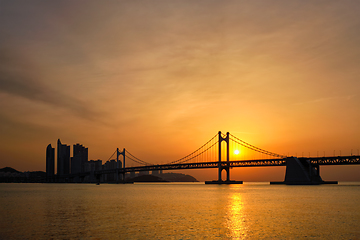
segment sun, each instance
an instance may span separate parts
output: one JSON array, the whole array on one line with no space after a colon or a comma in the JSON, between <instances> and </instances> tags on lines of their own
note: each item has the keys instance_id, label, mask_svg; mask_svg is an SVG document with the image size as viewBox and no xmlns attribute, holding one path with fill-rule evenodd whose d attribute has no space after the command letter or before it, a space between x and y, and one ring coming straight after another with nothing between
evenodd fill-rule
<instances>
[{"instance_id":1,"label":"sun","mask_svg":"<svg viewBox=\"0 0 360 240\"><path fill-rule=\"evenodd\" d=\"M237 155L241 152L239 150L235 150L234 153L236 155Z\"/></svg>"}]
</instances>

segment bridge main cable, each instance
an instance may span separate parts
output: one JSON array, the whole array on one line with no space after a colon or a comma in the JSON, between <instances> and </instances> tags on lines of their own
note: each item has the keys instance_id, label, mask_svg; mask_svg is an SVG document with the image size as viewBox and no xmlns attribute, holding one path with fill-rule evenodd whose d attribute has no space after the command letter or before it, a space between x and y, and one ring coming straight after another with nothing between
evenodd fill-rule
<instances>
[{"instance_id":1,"label":"bridge main cable","mask_svg":"<svg viewBox=\"0 0 360 240\"><path fill-rule=\"evenodd\" d=\"M154 165L154 164L146 162L138 158L133 155L128 151L125 149L125 151L128 155L126 156L131 160L140 164L146 165L144 166ZM132 157L127 156L129 155Z\"/></svg>"},{"instance_id":2,"label":"bridge main cable","mask_svg":"<svg viewBox=\"0 0 360 240\"><path fill-rule=\"evenodd\" d=\"M217 134L208 141L196 150L193 152L187 155L186 156L174 161L167 163L168 164L174 164L183 163L191 160L198 156L207 151L218 143L219 142L216 142L209 147L203 151L194 156L191 155L193 155L199 151L203 148L218 136L218 134ZM190 157L191 156L193 157ZM188 158L190 159L187 159Z\"/></svg>"},{"instance_id":3,"label":"bridge main cable","mask_svg":"<svg viewBox=\"0 0 360 240\"><path fill-rule=\"evenodd\" d=\"M246 142L242 140L231 134L230 135L230 140L234 141L234 142L239 144L247 148L255 151L261 153L271 156L281 158L286 158L286 156L279 154L271 152L261 149Z\"/></svg>"}]
</instances>

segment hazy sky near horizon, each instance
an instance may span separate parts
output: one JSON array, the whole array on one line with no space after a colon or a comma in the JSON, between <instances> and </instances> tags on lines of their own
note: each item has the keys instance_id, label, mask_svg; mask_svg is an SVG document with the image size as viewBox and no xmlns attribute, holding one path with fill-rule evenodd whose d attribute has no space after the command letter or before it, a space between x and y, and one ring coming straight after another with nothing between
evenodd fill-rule
<instances>
[{"instance_id":1,"label":"hazy sky near horizon","mask_svg":"<svg viewBox=\"0 0 360 240\"><path fill-rule=\"evenodd\" d=\"M139 158L155 163L178 159L195 150L219 131L227 131L252 144L267 150L284 154L319 153L349 155L356 154L360 146L360 30L360 1L210 1L135 1L24 1L0 0L0 167L10 166L20 170L45 170L45 148L50 142L54 147L58 138L65 144L81 143L88 147L90 159L107 159L117 147L126 148Z\"/></svg>"}]
</instances>

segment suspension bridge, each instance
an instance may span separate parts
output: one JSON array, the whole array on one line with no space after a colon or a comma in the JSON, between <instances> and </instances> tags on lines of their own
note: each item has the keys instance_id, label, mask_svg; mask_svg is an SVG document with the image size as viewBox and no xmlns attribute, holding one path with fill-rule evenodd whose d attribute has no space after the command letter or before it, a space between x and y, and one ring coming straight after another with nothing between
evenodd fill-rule
<instances>
[{"instance_id":1,"label":"suspension bridge","mask_svg":"<svg viewBox=\"0 0 360 240\"><path fill-rule=\"evenodd\" d=\"M109 159L116 157L116 168L110 169L99 170L92 173L81 173L83 177L88 174L94 174L98 180L103 174L115 174L118 182L126 182L126 177L128 173L171 170L217 168L218 172L217 180L212 181L206 181L206 183L221 184L242 183L242 181L235 181L230 179L230 169L237 167L256 167L279 166L286 166L285 181L279 183L292 184L313 184L336 183L323 181L320 176L320 165L341 165L360 164L360 155L340 156L306 157L299 157L288 156L268 151L255 146L248 143L229 133L223 134L220 130L217 134L200 147L191 153L181 158L162 164L156 164L145 161L137 157L124 148L122 150L116 149ZM226 179L222 180L222 174L225 170L226 175Z\"/></svg>"}]
</instances>

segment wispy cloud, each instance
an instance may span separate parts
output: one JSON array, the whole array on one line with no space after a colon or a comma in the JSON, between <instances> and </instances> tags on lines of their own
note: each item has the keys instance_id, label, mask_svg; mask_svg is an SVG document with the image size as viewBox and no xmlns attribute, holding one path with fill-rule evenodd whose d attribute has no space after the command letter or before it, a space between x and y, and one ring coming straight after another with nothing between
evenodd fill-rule
<instances>
[{"instance_id":1,"label":"wispy cloud","mask_svg":"<svg viewBox=\"0 0 360 240\"><path fill-rule=\"evenodd\" d=\"M16 58L14 54L11 54L4 50L0 50L0 93L4 93L28 99L29 100L43 103L66 109L79 116L93 121L97 114L85 102L75 98L63 92L50 88L40 80L41 76L29 62L24 61L24 58Z\"/></svg>"},{"instance_id":2,"label":"wispy cloud","mask_svg":"<svg viewBox=\"0 0 360 240\"><path fill-rule=\"evenodd\" d=\"M296 103L293 105L298 105L309 104L325 102L329 101L338 100L344 100L348 101L352 99L357 96L354 93L353 95L341 96L329 97L313 99L314 100L305 101Z\"/></svg>"}]
</instances>

